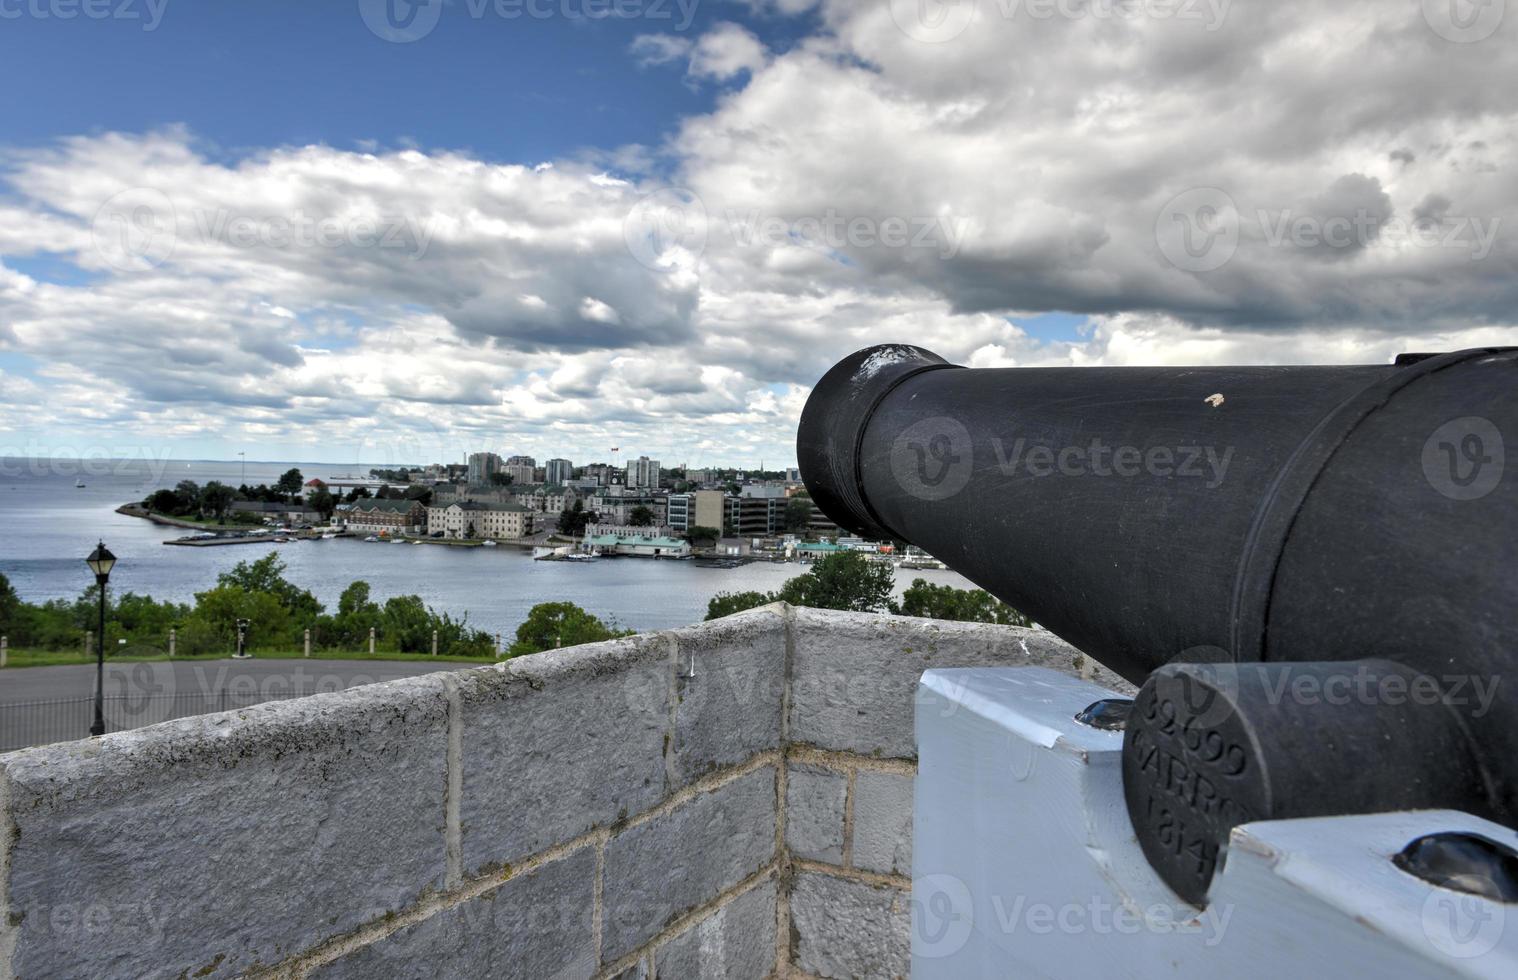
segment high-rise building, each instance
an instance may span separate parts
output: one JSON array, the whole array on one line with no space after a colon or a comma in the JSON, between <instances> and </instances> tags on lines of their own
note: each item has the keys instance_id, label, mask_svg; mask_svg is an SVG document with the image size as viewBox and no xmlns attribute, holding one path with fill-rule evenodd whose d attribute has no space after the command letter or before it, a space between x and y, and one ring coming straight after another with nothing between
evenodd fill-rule
<instances>
[{"instance_id":1,"label":"high-rise building","mask_svg":"<svg viewBox=\"0 0 1518 980\"><path fill-rule=\"evenodd\" d=\"M629 462L626 469L627 474L626 485L630 488L657 488L660 484L661 473L659 461L650 459L646 456L641 456L636 460Z\"/></svg>"},{"instance_id":2,"label":"high-rise building","mask_svg":"<svg viewBox=\"0 0 1518 980\"><path fill-rule=\"evenodd\" d=\"M486 485L490 483L490 476L502 470L502 461L500 456L491 452L481 452L468 455L467 483L471 485Z\"/></svg>"},{"instance_id":3,"label":"high-rise building","mask_svg":"<svg viewBox=\"0 0 1518 980\"><path fill-rule=\"evenodd\" d=\"M555 458L547 461L545 465L545 482L549 484L565 484L572 478L573 470L573 464L569 459Z\"/></svg>"}]
</instances>

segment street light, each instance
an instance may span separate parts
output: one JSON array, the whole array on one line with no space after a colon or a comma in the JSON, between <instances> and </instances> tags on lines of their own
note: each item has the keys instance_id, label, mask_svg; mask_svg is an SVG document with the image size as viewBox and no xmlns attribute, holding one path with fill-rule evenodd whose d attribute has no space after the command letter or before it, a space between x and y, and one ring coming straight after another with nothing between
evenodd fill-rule
<instances>
[{"instance_id":1,"label":"street light","mask_svg":"<svg viewBox=\"0 0 1518 980\"><path fill-rule=\"evenodd\" d=\"M99 631L96 645L97 653L97 681L95 695L95 716L90 732L91 736L100 736L106 733L103 712L103 667L106 613L106 587L110 573L117 559L100 541L96 548L86 559L87 565L95 575L99 593Z\"/></svg>"}]
</instances>

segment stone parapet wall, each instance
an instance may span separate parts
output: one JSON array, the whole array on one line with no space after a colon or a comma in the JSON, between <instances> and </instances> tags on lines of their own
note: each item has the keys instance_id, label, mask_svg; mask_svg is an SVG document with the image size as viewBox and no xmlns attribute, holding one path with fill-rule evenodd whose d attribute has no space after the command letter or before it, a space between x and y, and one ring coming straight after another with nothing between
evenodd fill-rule
<instances>
[{"instance_id":1,"label":"stone parapet wall","mask_svg":"<svg viewBox=\"0 0 1518 980\"><path fill-rule=\"evenodd\" d=\"M0 755L0 977L628 977L905 976L908 959L914 704L917 677L928 667L1040 664L1120 683L1045 632L800 609L776 605L700 625L219 714Z\"/></svg>"}]
</instances>

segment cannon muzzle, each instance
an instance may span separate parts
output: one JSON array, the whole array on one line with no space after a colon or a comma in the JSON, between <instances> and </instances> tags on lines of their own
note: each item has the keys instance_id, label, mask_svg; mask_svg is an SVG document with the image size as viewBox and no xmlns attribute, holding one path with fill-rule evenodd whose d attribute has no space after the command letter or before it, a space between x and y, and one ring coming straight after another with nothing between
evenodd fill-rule
<instances>
[{"instance_id":1,"label":"cannon muzzle","mask_svg":"<svg viewBox=\"0 0 1518 980\"><path fill-rule=\"evenodd\" d=\"M1249 820L1436 807L1462 809L1511 824L1518 811L1518 714L1505 673L1518 659L1518 476L1504 449L1518 443L1518 348L1404 356L1389 365L1343 366L965 369L918 347L890 344L854 353L821 378L804 409L797 441L802 476L814 500L840 527L865 536L915 544L1142 687L1125 732L1125 789L1134 826L1154 866L1181 895L1201 905L1233 826Z\"/></svg>"}]
</instances>

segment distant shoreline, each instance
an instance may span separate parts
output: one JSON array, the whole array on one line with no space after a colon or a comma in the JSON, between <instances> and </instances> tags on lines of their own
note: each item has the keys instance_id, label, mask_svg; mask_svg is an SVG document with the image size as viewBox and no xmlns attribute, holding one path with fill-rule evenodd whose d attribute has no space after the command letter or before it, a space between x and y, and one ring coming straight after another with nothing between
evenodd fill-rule
<instances>
[{"instance_id":1,"label":"distant shoreline","mask_svg":"<svg viewBox=\"0 0 1518 980\"><path fill-rule=\"evenodd\" d=\"M206 524L176 519L153 513L139 504L128 503L116 508L116 513L144 519L156 524L195 530L205 530Z\"/></svg>"}]
</instances>

